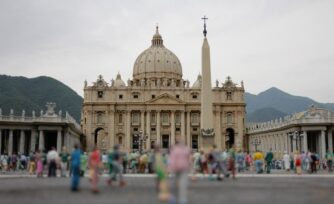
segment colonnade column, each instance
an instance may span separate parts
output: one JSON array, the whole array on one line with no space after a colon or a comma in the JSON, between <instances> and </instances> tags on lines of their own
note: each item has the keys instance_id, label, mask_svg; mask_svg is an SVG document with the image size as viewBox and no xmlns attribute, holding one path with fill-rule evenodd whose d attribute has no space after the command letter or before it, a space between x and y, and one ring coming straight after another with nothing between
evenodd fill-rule
<instances>
[{"instance_id":1,"label":"colonnade column","mask_svg":"<svg viewBox=\"0 0 334 204\"><path fill-rule=\"evenodd\" d=\"M40 130L39 135L39 150L42 151L44 150L44 134L43 130Z\"/></svg>"},{"instance_id":2,"label":"colonnade column","mask_svg":"<svg viewBox=\"0 0 334 204\"><path fill-rule=\"evenodd\" d=\"M0 154L1 156L2 148L2 129L0 129Z\"/></svg>"},{"instance_id":3,"label":"colonnade column","mask_svg":"<svg viewBox=\"0 0 334 204\"><path fill-rule=\"evenodd\" d=\"M328 132L328 147L330 148L327 148L331 151L333 151L333 140L332 133L332 129L329 129Z\"/></svg>"},{"instance_id":4,"label":"colonnade column","mask_svg":"<svg viewBox=\"0 0 334 204\"><path fill-rule=\"evenodd\" d=\"M130 152L131 148L131 136L132 138L131 133L131 111L127 111L126 114L126 135L127 133L126 138L126 143L127 145L126 147Z\"/></svg>"},{"instance_id":5,"label":"colonnade column","mask_svg":"<svg viewBox=\"0 0 334 204\"><path fill-rule=\"evenodd\" d=\"M35 152L36 144L36 139L37 131L34 129L32 130L31 131L30 146L30 151Z\"/></svg>"},{"instance_id":6,"label":"colonnade column","mask_svg":"<svg viewBox=\"0 0 334 204\"><path fill-rule=\"evenodd\" d=\"M187 113L187 119L186 117L187 123L187 128L186 126L187 130L186 136L187 138L186 137L187 142L187 146L190 148L192 148L191 139L191 133L190 135L191 131L191 113L189 110Z\"/></svg>"},{"instance_id":7,"label":"colonnade column","mask_svg":"<svg viewBox=\"0 0 334 204\"><path fill-rule=\"evenodd\" d=\"M150 142L151 144L151 134L150 136L151 124L150 119L151 115L151 111L149 109L146 113L146 135L147 133L146 148L147 150L151 149Z\"/></svg>"},{"instance_id":8,"label":"colonnade column","mask_svg":"<svg viewBox=\"0 0 334 204\"><path fill-rule=\"evenodd\" d=\"M141 111L141 117L140 121L141 129L140 129L144 135L145 131L145 111Z\"/></svg>"},{"instance_id":9,"label":"colonnade column","mask_svg":"<svg viewBox=\"0 0 334 204\"><path fill-rule=\"evenodd\" d=\"M160 111L157 111L157 120L156 118L157 122L157 126L156 131L157 129L156 133L157 131L156 135L157 139L156 137L156 144L160 146L161 146L161 134L160 136L161 132L161 128L160 115Z\"/></svg>"},{"instance_id":10,"label":"colonnade column","mask_svg":"<svg viewBox=\"0 0 334 204\"><path fill-rule=\"evenodd\" d=\"M307 136L307 131L303 131L303 151L306 153L308 151Z\"/></svg>"},{"instance_id":11,"label":"colonnade column","mask_svg":"<svg viewBox=\"0 0 334 204\"><path fill-rule=\"evenodd\" d=\"M20 138L19 149L19 153L24 154L25 139L25 134L24 130L20 130Z\"/></svg>"},{"instance_id":12,"label":"colonnade column","mask_svg":"<svg viewBox=\"0 0 334 204\"><path fill-rule=\"evenodd\" d=\"M62 144L62 139L61 130L57 130L57 150L59 154L62 150L62 146L61 148Z\"/></svg>"},{"instance_id":13,"label":"colonnade column","mask_svg":"<svg viewBox=\"0 0 334 204\"><path fill-rule=\"evenodd\" d=\"M187 141L186 143L185 127L185 112L183 111L181 111L181 138L186 145Z\"/></svg>"},{"instance_id":14,"label":"colonnade column","mask_svg":"<svg viewBox=\"0 0 334 204\"><path fill-rule=\"evenodd\" d=\"M11 129L9 130L9 134L8 149L8 155L12 155L13 151L13 130Z\"/></svg>"},{"instance_id":15,"label":"colonnade column","mask_svg":"<svg viewBox=\"0 0 334 204\"><path fill-rule=\"evenodd\" d=\"M326 153L326 145L325 134L325 130L321 130L321 158L324 158Z\"/></svg>"},{"instance_id":16,"label":"colonnade column","mask_svg":"<svg viewBox=\"0 0 334 204\"><path fill-rule=\"evenodd\" d=\"M171 112L171 145L174 145L175 143L175 112L173 109Z\"/></svg>"}]
</instances>

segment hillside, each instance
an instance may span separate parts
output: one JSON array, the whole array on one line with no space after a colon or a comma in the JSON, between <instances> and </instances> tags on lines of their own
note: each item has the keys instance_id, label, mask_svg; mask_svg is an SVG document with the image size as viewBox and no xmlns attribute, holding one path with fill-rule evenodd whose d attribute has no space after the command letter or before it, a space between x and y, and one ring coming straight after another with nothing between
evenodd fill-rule
<instances>
[{"instance_id":1,"label":"hillside","mask_svg":"<svg viewBox=\"0 0 334 204\"><path fill-rule=\"evenodd\" d=\"M256 95L248 93L245 94L245 98L247 105L246 109L247 113L247 120L251 122L261 121L265 121L277 118L278 116L282 114L286 115L291 114L305 110L311 105L313 104L317 106L329 109L334 111L334 103L320 103L313 100L307 97L297 96L292 95L274 87L269 89Z\"/></svg>"},{"instance_id":2,"label":"hillside","mask_svg":"<svg viewBox=\"0 0 334 204\"><path fill-rule=\"evenodd\" d=\"M78 121L80 121L81 107L83 100L79 95L70 88L61 82L49 77L43 76L38 77L34 78L18 77L14 77L5 75L0 75L0 108L2 108L3 114L8 115L11 108L14 108L14 115L20 115L22 110L25 109L27 115L31 115L32 110L35 110L38 114L40 110L45 110L46 102L55 102L57 106L55 111L62 110L64 114L66 110Z\"/></svg>"}]
</instances>

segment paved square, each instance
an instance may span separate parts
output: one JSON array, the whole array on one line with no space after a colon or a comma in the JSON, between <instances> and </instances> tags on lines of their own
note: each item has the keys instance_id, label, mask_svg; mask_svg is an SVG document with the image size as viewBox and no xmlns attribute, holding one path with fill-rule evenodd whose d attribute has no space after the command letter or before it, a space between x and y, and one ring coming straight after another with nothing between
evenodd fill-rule
<instances>
[{"instance_id":1,"label":"paved square","mask_svg":"<svg viewBox=\"0 0 334 204\"><path fill-rule=\"evenodd\" d=\"M230 179L226 179L222 182L212 181L205 179L200 179L195 182L190 182L189 195L189 204L202 204L206 203L214 204L223 203L250 204L267 203L265 204L291 203L296 204L301 203L305 204L312 203L334 203L334 178L314 178L286 177L278 178L273 176L271 177L241 177L234 180ZM104 203L123 204L127 203L150 204L160 203L157 199L155 188L155 182L154 178L146 177L127 177L127 187L121 188L115 185L110 187L106 187L106 178L101 178L100 183L100 192L97 196L90 192L88 179L83 179L81 185L81 191L77 193L70 192L69 186L70 180L67 178L55 178L51 179L47 178L38 179L34 178L0 178L0 204L22 204L29 203L42 204L65 203Z\"/></svg>"}]
</instances>

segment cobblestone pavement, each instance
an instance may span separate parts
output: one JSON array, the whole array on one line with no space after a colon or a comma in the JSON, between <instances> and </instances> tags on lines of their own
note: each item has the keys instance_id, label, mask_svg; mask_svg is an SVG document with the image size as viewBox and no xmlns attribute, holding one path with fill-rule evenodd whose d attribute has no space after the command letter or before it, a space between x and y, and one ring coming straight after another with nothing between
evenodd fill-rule
<instances>
[{"instance_id":1,"label":"cobblestone pavement","mask_svg":"<svg viewBox=\"0 0 334 204\"><path fill-rule=\"evenodd\" d=\"M189 194L189 204L214 204L218 203L255 204L263 203L268 204L284 203L302 204L315 203L319 204L326 203L334 203L334 178L330 177L322 178L315 178L309 177L305 178L297 177L286 177L278 178L274 176L268 176L264 178L260 177L256 178L252 177L240 177L235 180L228 178L221 182L202 179L190 183ZM144 204L151 204L160 203L157 199L155 188L155 180L151 177L139 177L127 177L127 186L121 189L116 185L109 187L106 186L106 177L100 179L100 193L96 195L91 193L89 187L89 183L86 178L82 180L80 192L74 193L70 192L69 187L70 180L66 178L0 178L0 204L22 204L29 203L41 204L66 203L70 204L75 203L88 203L97 204L102 203L123 204L127 203Z\"/></svg>"}]
</instances>

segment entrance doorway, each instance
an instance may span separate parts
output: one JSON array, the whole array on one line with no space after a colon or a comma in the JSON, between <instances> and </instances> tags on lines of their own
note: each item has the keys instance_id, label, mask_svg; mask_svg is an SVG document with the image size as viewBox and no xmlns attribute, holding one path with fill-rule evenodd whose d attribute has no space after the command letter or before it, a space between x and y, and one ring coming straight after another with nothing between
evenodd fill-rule
<instances>
[{"instance_id":1,"label":"entrance doorway","mask_svg":"<svg viewBox=\"0 0 334 204\"><path fill-rule=\"evenodd\" d=\"M320 148L319 147L319 133L320 135L319 131L308 131L307 134L307 141L308 151L312 152L316 152L319 153Z\"/></svg>"},{"instance_id":2,"label":"entrance doorway","mask_svg":"<svg viewBox=\"0 0 334 204\"><path fill-rule=\"evenodd\" d=\"M168 149L169 147L169 135L162 135L162 148L164 149Z\"/></svg>"},{"instance_id":3,"label":"entrance doorway","mask_svg":"<svg viewBox=\"0 0 334 204\"><path fill-rule=\"evenodd\" d=\"M228 128L227 130L226 128L226 132L225 145L226 149L230 149L233 145L235 142L235 134L233 129L232 128Z\"/></svg>"},{"instance_id":4,"label":"entrance doorway","mask_svg":"<svg viewBox=\"0 0 334 204\"><path fill-rule=\"evenodd\" d=\"M192 149L193 149L197 150L198 148L198 135L192 135L192 141L191 146L192 144Z\"/></svg>"},{"instance_id":5,"label":"entrance doorway","mask_svg":"<svg viewBox=\"0 0 334 204\"><path fill-rule=\"evenodd\" d=\"M45 147L44 147L47 152L53 147L57 148L57 131L45 131L44 129L44 143Z\"/></svg>"}]
</instances>

